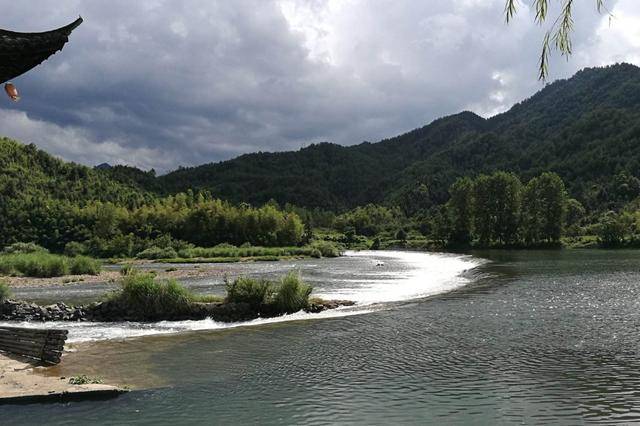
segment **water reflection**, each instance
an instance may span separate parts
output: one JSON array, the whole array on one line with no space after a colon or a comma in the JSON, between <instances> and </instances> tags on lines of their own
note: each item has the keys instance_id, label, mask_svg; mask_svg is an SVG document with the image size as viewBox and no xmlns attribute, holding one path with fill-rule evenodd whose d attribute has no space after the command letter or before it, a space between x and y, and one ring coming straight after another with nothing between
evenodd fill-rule
<instances>
[{"instance_id":1,"label":"water reflection","mask_svg":"<svg viewBox=\"0 0 640 426\"><path fill-rule=\"evenodd\" d=\"M94 344L90 350L109 353L107 364L129 365L147 355L151 373L128 371L132 379L152 373L169 386L132 394L108 404L84 403L67 406L0 408L0 414L11 412L18 424L54 418L69 422L90 415L106 424L353 424L580 424L590 422L618 424L640 421L640 364L637 331L640 325L640 277L636 252L568 251L560 252L485 252L481 255L492 260L468 275L474 282L444 296L399 302L386 309L358 316L267 325L207 333L191 333L120 342L122 350L113 351L114 342Z\"/></svg>"}]
</instances>

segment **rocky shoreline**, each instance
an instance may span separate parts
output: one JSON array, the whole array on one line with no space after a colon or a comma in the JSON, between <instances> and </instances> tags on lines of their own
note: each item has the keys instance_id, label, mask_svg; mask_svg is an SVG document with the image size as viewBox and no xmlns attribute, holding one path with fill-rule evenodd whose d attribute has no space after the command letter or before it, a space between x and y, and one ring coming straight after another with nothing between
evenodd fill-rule
<instances>
[{"instance_id":1,"label":"rocky shoreline","mask_svg":"<svg viewBox=\"0 0 640 426\"><path fill-rule=\"evenodd\" d=\"M164 321L199 320L210 318L216 321L227 322L246 321L262 317L275 317L281 314L271 311L268 306L262 306L257 309L246 303L192 303L186 308L180 311L172 312L164 312L160 315L146 316L138 312L133 311L115 301L96 302L88 305L76 306L71 306L61 302L55 304L44 306L24 301L6 300L0 304L0 320L7 321L32 321L39 322L64 321L121 322L126 321L145 322ZM333 309L343 306L353 306L356 302L345 300L322 300L316 299L311 302L305 311L311 313L318 313L329 309Z\"/></svg>"}]
</instances>

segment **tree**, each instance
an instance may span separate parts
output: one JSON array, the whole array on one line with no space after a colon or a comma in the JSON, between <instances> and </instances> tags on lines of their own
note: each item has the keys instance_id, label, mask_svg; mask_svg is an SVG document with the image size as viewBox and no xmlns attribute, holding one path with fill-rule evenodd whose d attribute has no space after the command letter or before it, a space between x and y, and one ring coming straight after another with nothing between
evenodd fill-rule
<instances>
[{"instance_id":1,"label":"tree","mask_svg":"<svg viewBox=\"0 0 640 426\"><path fill-rule=\"evenodd\" d=\"M474 186L475 214L475 228L481 243L485 245L494 242L505 244L510 244L518 241L518 237L522 191L522 184L516 174L504 172L497 172L491 175L482 175L477 178Z\"/></svg>"},{"instance_id":2,"label":"tree","mask_svg":"<svg viewBox=\"0 0 640 426\"><path fill-rule=\"evenodd\" d=\"M567 233L571 236L575 236L579 235L580 231L580 227L585 216L586 211L582 204L576 199L571 198L567 200L565 209L566 211L566 220L565 218Z\"/></svg>"},{"instance_id":3,"label":"tree","mask_svg":"<svg viewBox=\"0 0 640 426\"><path fill-rule=\"evenodd\" d=\"M610 211L605 213L601 216L597 225L597 232L601 245L611 247L618 246L624 243L626 237L632 230L634 223L634 219L632 215L628 213L617 213L613 211Z\"/></svg>"},{"instance_id":4,"label":"tree","mask_svg":"<svg viewBox=\"0 0 640 426\"><path fill-rule=\"evenodd\" d=\"M468 244L472 239L474 213L473 208L473 181L467 177L457 179L451 186L449 190L450 194L450 199L447 204L447 210L451 227L450 242L458 244Z\"/></svg>"},{"instance_id":5,"label":"tree","mask_svg":"<svg viewBox=\"0 0 640 426\"><path fill-rule=\"evenodd\" d=\"M524 190L522 208L522 230L526 243L535 244L541 241L558 242L561 237L565 221L566 191L562 179L555 173L547 172L538 177L531 179Z\"/></svg>"},{"instance_id":6,"label":"tree","mask_svg":"<svg viewBox=\"0 0 640 426\"><path fill-rule=\"evenodd\" d=\"M572 44L571 35L574 29L573 12L574 0L560 0L561 4L561 10L559 14L553 21L552 25L546 32L543 40L542 51L540 55L539 68L539 80L546 80L548 73L548 65L550 50L553 48L559 51L561 55L567 57L572 54ZM536 23L541 24L547 21L550 0L535 0L533 1L536 12L535 19ZM517 12L517 0L506 0L505 7L505 15L507 23L511 21ZM606 10L604 0L594 0L597 13L601 13Z\"/></svg>"}]
</instances>

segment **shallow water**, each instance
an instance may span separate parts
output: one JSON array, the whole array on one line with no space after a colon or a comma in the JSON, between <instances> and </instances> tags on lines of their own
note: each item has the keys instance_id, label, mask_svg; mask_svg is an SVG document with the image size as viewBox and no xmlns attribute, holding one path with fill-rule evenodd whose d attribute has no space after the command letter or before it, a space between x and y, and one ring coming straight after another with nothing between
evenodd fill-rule
<instances>
[{"instance_id":1,"label":"shallow water","mask_svg":"<svg viewBox=\"0 0 640 426\"><path fill-rule=\"evenodd\" d=\"M10 414L14 424L75 424L84 421L97 424L426 424L536 424L627 423L640 421L640 365L638 335L640 320L640 252L568 251L544 252L477 252L473 258L452 255L402 254L367 253L299 267L305 277L318 283L319 294L350 294L362 304L352 312L337 312L342 316L331 318L305 317L294 321L127 339L113 339L81 345L78 352L68 355L59 372L82 367L128 383L158 386L150 390L133 392L114 401L0 408L0 414ZM255 264L248 268L286 268L284 264ZM80 341L81 333L71 332Z\"/></svg>"}]
</instances>

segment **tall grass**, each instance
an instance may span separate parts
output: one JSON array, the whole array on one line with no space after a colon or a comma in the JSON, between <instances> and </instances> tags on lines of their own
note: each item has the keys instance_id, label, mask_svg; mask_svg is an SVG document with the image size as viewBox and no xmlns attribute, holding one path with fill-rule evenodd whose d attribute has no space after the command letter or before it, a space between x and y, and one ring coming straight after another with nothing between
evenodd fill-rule
<instances>
[{"instance_id":1,"label":"tall grass","mask_svg":"<svg viewBox=\"0 0 640 426\"><path fill-rule=\"evenodd\" d=\"M312 291L312 287L302 281L299 273L291 272L283 277L275 289L271 302L276 308L279 313L293 313L301 310L307 307L309 303L309 297Z\"/></svg>"},{"instance_id":2,"label":"tall grass","mask_svg":"<svg viewBox=\"0 0 640 426\"><path fill-rule=\"evenodd\" d=\"M189 307L194 297L188 290L173 279L162 281L156 280L154 275L142 273L132 273L122 278L120 290L110 296L110 300L115 301L124 306L129 310L148 318L158 317L168 313L179 314L188 312Z\"/></svg>"},{"instance_id":3,"label":"tall grass","mask_svg":"<svg viewBox=\"0 0 640 426\"><path fill-rule=\"evenodd\" d=\"M73 274L88 274L95 275L99 273L101 269L101 263L93 259L81 256L73 258L41 252L33 252L24 254L8 254L0 255L0 275L18 275L32 277L55 277Z\"/></svg>"},{"instance_id":4,"label":"tall grass","mask_svg":"<svg viewBox=\"0 0 640 426\"><path fill-rule=\"evenodd\" d=\"M253 308L258 309L261 305L265 303L271 290L271 283L262 279L255 279L247 277L240 277L232 281L225 280L226 289L227 293L226 298L227 302L242 303L249 303Z\"/></svg>"},{"instance_id":5,"label":"tall grass","mask_svg":"<svg viewBox=\"0 0 640 426\"><path fill-rule=\"evenodd\" d=\"M3 281L0 281L0 303L2 303L12 297L12 293L7 283Z\"/></svg>"},{"instance_id":6,"label":"tall grass","mask_svg":"<svg viewBox=\"0 0 640 426\"><path fill-rule=\"evenodd\" d=\"M209 248L196 247L186 248L178 251L178 256L181 258L191 259L196 258L275 258L287 256L336 257L340 255L340 251L337 246L329 242L321 241L308 246L298 247L294 246L288 247L274 247L244 246L238 247L227 244L221 244L217 246Z\"/></svg>"},{"instance_id":7,"label":"tall grass","mask_svg":"<svg viewBox=\"0 0 640 426\"><path fill-rule=\"evenodd\" d=\"M298 272L291 272L276 282L272 282L262 279L257 279L246 277L242 277L238 278L231 283L227 283L227 291L226 302L248 303L256 309L279 314L296 312L307 307L309 303L309 297L312 291L312 287L303 282Z\"/></svg>"}]
</instances>

